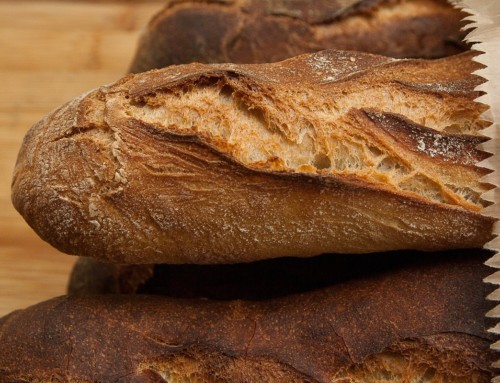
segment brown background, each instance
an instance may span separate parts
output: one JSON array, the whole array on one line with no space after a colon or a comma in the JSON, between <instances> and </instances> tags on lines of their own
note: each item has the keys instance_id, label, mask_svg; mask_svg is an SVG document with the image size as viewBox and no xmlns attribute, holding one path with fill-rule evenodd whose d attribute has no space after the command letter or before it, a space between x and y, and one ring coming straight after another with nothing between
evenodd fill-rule
<instances>
[{"instance_id":1,"label":"brown background","mask_svg":"<svg viewBox=\"0 0 500 383\"><path fill-rule=\"evenodd\" d=\"M130 62L141 30L153 14L162 7L163 1L82 1L0 0L0 226L0 316L9 312L64 293L69 272L74 261L74 257L62 254L38 238L14 209L10 200L10 183L16 157L24 135L31 125L53 109L81 93L97 86L115 81L125 73Z\"/></svg>"}]
</instances>

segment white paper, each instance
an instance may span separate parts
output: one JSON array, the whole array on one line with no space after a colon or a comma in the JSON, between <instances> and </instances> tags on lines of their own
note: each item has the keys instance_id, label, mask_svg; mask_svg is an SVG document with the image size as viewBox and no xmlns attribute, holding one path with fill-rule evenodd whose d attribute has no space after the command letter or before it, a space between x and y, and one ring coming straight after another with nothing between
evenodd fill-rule
<instances>
[{"instance_id":1,"label":"white paper","mask_svg":"<svg viewBox=\"0 0 500 383\"><path fill-rule=\"evenodd\" d=\"M500 196L499 185L500 173L498 169L500 150L499 134L500 118L500 0L453 0L454 4L471 15L466 19L472 22L466 28L473 28L467 36L467 40L474 43L474 49L484 52L475 59L487 67L475 73L488 80L477 89L486 92L477 101L484 103L490 107L483 117L493 124L489 127L482 132L491 139L480 147L493 155L479 164L494 171L482 180L496 187L483 195L484 199L494 203L490 206L482 210L482 214L492 216L500 220ZM500 269L500 235L485 246L496 253L486 263L493 268ZM485 282L500 286L500 271L492 270L492 275L485 278ZM500 305L498 305L486 315L496 319L500 319ZM498 302L500 301L500 287L486 298ZM500 322L488 330L496 334L500 334ZM494 226L494 234L500 234L500 222ZM500 350L500 341L492 344L493 349ZM496 376L492 381L500 383L500 376ZM493 365L500 368L500 360Z\"/></svg>"}]
</instances>

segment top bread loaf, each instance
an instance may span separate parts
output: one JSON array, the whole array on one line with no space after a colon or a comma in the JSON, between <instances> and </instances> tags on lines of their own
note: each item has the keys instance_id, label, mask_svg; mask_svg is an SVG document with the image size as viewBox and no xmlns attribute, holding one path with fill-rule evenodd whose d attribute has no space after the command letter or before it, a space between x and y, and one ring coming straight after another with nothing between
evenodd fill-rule
<instances>
[{"instance_id":1,"label":"top bread loaf","mask_svg":"<svg viewBox=\"0 0 500 383\"><path fill-rule=\"evenodd\" d=\"M327 49L337 49L361 51L401 58L415 57L434 58L455 54L464 50L462 26L465 14L452 6L445 0L298 0L290 1L240 0L173 0L153 18L144 32L131 67L131 72L139 72L171 65L194 62L213 63L221 62L248 63L277 62L300 54Z\"/></svg>"},{"instance_id":2,"label":"top bread loaf","mask_svg":"<svg viewBox=\"0 0 500 383\"><path fill-rule=\"evenodd\" d=\"M491 238L492 220L478 213L485 204L479 196L489 188L479 181L487 172L475 164L487 156L475 147L485 139L478 132L486 124L479 118L485 107L474 101L480 78L471 74L478 66L470 53L433 61L393 59L367 54L338 51L325 51L272 64L192 64L127 76L113 85L102 87L71 101L35 125L28 133L21 148L13 180L13 204L40 236L64 252L128 263L226 263L287 256L309 256L330 252L357 253L403 249L434 250L456 248L479 247Z\"/></svg>"}]
</instances>

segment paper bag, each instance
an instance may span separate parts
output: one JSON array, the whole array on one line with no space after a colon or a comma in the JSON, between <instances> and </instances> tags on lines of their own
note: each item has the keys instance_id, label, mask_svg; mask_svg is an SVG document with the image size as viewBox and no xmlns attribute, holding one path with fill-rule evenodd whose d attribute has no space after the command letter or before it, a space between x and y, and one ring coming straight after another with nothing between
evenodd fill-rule
<instances>
[{"instance_id":1,"label":"paper bag","mask_svg":"<svg viewBox=\"0 0 500 383\"><path fill-rule=\"evenodd\" d=\"M489 106L484 118L492 124L482 132L491 139L480 147L493 155L478 165L491 169L492 173L484 177L483 181L495 187L483 195L484 199L490 201L491 205L484 209L481 213L500 219L500 193L498 187L500 186L498 169L500 152L499 132L500 116L500 0L455 0L454 4L470 14L466 19L471 22L466 27L471 29L467 36L467 40L474 44L473 48L483 53L475 58L485 67L475 73L488 80L477 89L485 93L476 100ZM500 235L485 246L496 253L488 260L487 264L492 267L492 275L486 278L485 282L500 285L500 271L494 272L494 268L500 269ZM492 318L500 319L500 305L486 315ZM487 298L496 301L500 301L500 287ZM494 235L500 234L500 224L498 221L494 227ZM500 335L500 323L489 330ZM500 350L500 341L491 345L495 349ZM500 382L500 375L492 381ZM494 366L500 368L500 361Z\"/></svg>"}]
</instances>

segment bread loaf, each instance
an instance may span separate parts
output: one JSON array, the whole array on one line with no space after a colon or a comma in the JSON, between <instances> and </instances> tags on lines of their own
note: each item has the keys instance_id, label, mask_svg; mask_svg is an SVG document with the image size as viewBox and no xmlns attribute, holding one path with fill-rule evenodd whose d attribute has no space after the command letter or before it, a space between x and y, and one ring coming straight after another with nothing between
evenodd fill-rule
<instances>
[{"instance_id":1,"label":"bread loaf","mask_svg":"<svg viewBox=\"0 0 500 383\"><path fill-rule=\"evenodd\" d=\"M279 61L301 54L326 49L356 50L396 57L411 57L434 58L459 53L465 49L462 39L465 33L460 30L464 24L461 19L466 15L452 6L445 0L349 0L345 1L305 0L286 1L246 0L173 0L152 19L141 37L136 55L131 66L131 72L139 72L171 65L195 62L212 63L216 62L259 63Z\"/></svg>"},{"instance_id":2,"label":"bread loaf","mask_svg":"<svg viewBox=\"0 0 500 383\"><path fill-rule=\"evenodd\" d=\"M459 261L470 257L480 263L482 258L487 259L488 252L484 250L455 250L446 252L421 252L403 251L368 254L329 254L308 258L282 258L239 264L211 265L171 265L167 264L145 265L129 265L111 264L91 258L79 258L72 270L68 285L68 294L73 295L108 294L144 294L168 296L175 298L193 298L217 300L267 300L321 289L354 279L369 279L381 274L425 264L452 262L453 257L458 257Z\"/></svg>"},{"instance_id":3,"label":"bread loaf","mask_svg":"<svg viewBox=\"0 0 500 383\"><path fill-rule=\"evenodd\" d=\"M492 219L479 214L485 204L480 195L490 188L479 180L488 171L475 165L487 155L475 147L486 139L478 131L486 126L479 116L486 108L474 101L480 78L469 73L478 68L471 53L433 61L391 59L374 55L336 51L326 51L273 64L240 65L230 64L193 64L128 76L114 84L94 90L61 107L34 126L25 137L14 172L12 201L17 209L40 236L64 252L122 263L232 263L288 256L310 256L325 253L362 253L402 249L433 250L480 247L491 238Z\"/></svg>"},{"instance_id":4,"label":"bread loaf","mask_svg":"<svg viewBox=\"0 0 500 383\"><path fill-rule=\"evenodd\" d=\"M61 297L12 314L0 320L0 382L34 382L41 383L57 381L86 382L243 382L350 382L354 383L397 382L488 382L492 375L491 363L497 356L488 346L493 337L485 332L484 314L490 308L485 299L486 286L481 280L491 272L482 263L486 260L485 253L456 254L449 256L415 257L411 266L401 266L360 278L353 276L331 286L265 300L232 300L182 299L148 295L100 295Z\"/></svg>"}]
</instances>

